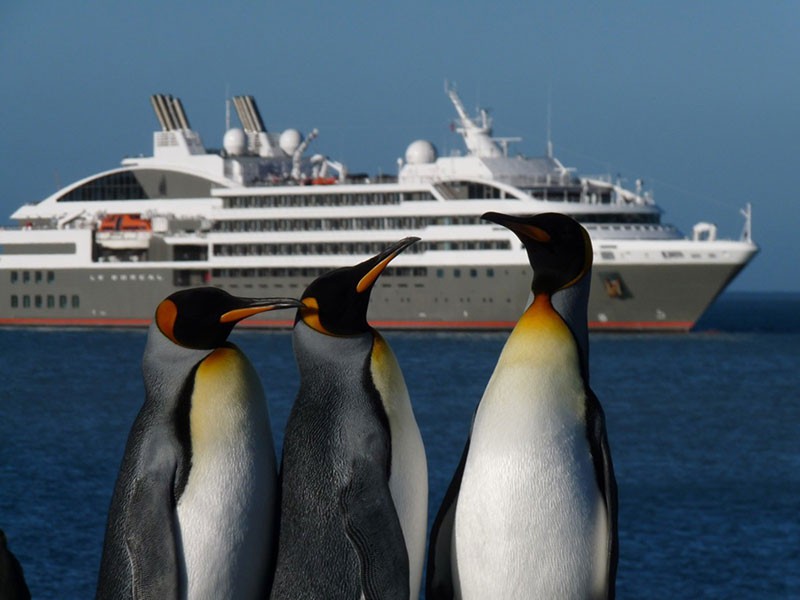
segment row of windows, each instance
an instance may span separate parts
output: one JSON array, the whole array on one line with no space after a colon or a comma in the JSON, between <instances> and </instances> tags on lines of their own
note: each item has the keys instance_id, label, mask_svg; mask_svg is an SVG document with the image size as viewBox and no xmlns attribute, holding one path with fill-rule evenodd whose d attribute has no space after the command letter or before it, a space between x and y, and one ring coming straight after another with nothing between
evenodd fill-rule
<instances>
[{"instance_id":1,"label":"row of windows","mask_svg":"<svg viewBox=\"0 0 800 600\"><path fill-rule=\"evenodd\" d=\"M506 240L464 240L462 241L419 242L423 251L430 250L436 251L445 250L510 250L511 244Z\"/></svg>"},{"instance_id":2,"label":"row of windows","mask_svg":"<svg viewBox=\"0 0 800 600\"><path fill-rule=\"evenodd\" d=\"M336 242L332 243L273 243L251 244L215 244L213 250L214 256L269 256L306 255L310 254L319 255L352 255L367 254L374 255L385 249L385 244L380 242ZM420 242L409 248L408 253L419 253L427 251L454 250L508 250L511 246L507 240L462 240L458 241Z\"/></svg>"},{"instance_id":3,"label":"row of windows","mask_svg":"<svg viewBox=\"0 0 800 600\"><path fill-rule=\"evenodd\" d=\"M29 283L32 281L35 283L41 283L45 281L48 283L53 283L55 279L55 273L52 271L26 271L10 271L10 282L13 284L20 282L25 283Z\"/></svg>"},{"instance_id":4,"label":"row of windows","mask_svg":"<svg viewBox=\"0 0 800 600\"><path fill-rule=\"evenodd\" d=\"M29 308L32 306L36 308L41 308L45 306L50 309L56 307L56 295L47 295L45 296L38 294L31 296L26 294L21 296L21 304L22 308ZM67 295L58 295L58 308L64 309L70 306L74 309L79 308L80 304L80 300L78 295L73 295L68 299ZM20 305L20 296L13 294L10 298L10 302L11 308L18 308Z\"/></svg>"},{"instance_id":5,"label":"row of windows","mask_svg":"<svg viewBox=\"0 0 800 600\"><path fill-rule=\"evenodd\" d=\"M89 275L89 280L94 281L103 282L107 276L110 281L152 281L162 281L164 277L160 274L156 274L150 273L146 274L140 273L129 273L131 274L122 273L120 274L113 274L107 275L101 274L93 275Z\"/></svg>"},{"instance_id":6,"label":"row of windows","mask_svg":"<svg viewBox=\"0 0 800 600\"><path fill-rule=\"evenodd\" d=\"M607 231L639 231L654 232L658 231L675 232L676 230L674 226L655 225L631 224L599 225L590 225L585 228L592 231L596 230Z\"/></svg>"},{"instance_id":7,"label":"row of windows","mask_svg":"<svg viewBox=\"0 0 800 600\"><path fill-rule=\"evenodd\" d=\"M342 218L322 219L238 219L217 221L214 225L214 231L219 232L297 231L379 230L395 230L422 229L433 226L464 225L487 224L478 216L440 216ZM615 228L629 227L618 223L631 223L642 224L644 229L657 229L659 218L657 214L618 215L614 214L579 214L574 217L582 223L616 223Z\"/></svg>"},{"instance_id":8,"label":"row of windows","mask_svg":"<svg viewBox=\"0 0 800 600\"><path fill-rule=\"evenodd\" d=\"M20 282L25 283L33 282L38 283L45 282L49 284L55 282L55 273L52 271L10 271L10 283L15 284ZM150 281L163 280L162 276L158 274L126 274L112 274L107 276L112 281L133 281L137 280L142 281L146 280ZM100 274L88 276L91 281L103 281L106 277L106 275Z\"/></svg>"},{"instance_id":9,"label":"row of windows","mask_svg":"<svg viewBox=\"0 0 800 600\"><path fill-rule=\"evenodd\" d=\"M141 200L167 198L194 198L207 196L212 183L204 178L183 173L158 169L136 169L117 172L99 176L87 182L58 199L58 202L124 200Z\"/></svg>"},{"instance_id":10,"label":"row of windows","mask_svg":"<svg viewBox=\"0 0 800 600\"><path fill-rule=\"evenodd\" d=\"M212 274L214 278L230 278L251 277L266 278L293 277L314 278L332 270L328 268L260 268L240 269L232 268L230 269L213 269ZM428 272L427 268L423 267L389 267L380 275L383 277L422 277L427 276Z\"/></svg>"},{"instance_id":11,"label":"row of windows","mask_svg":"<svg viewBox=\"0 0 800 600\"><path fill-rule=\"evenodd\" d=\"M262 268L240 269L232 268L230 269L212 269L212 275L214 279L236 278L267 278L294 277L315 278L331 270L326 268ZM404 277L427 277L428 269L424 267L389 267L382 273L381 278ZM479 276L481 270L474 268L465 269L455 268L448 270L437 268L435 272L437 278L444 278L449 272L454 278L468 277L475 278ZM495 269L487 268L483 272L485 276L491 278L495 276Z\"/></svg>"},{"instance_id":12,"label":"row of windows","mask_svg":"<svg viewBox=\"0 0 800 600\"><path fill-rule=\"evenodd\" d=\"M277 231L307 231L374 230L419 229L431 226L456 225L473 225L482 223L479 216L433 216L431 217L381 217L359 218L315 219L250 219L217 221L214 225L214 230L218 232Z\"/></svg>"},{"instance_id":13,"label":"row of windows","mask_svg":"<svg viewBox=\"0 0 800 600\"><path fill-rule=\"evenodd\" d=\"M434 200L433 196L427 192L422 193L418 192L401 194L396 192L377 193L305 194L259 196L236 196L225 198L223 203L226 208L252 208L285 207L344 206L362 206L399 204L401 200Z\"/></svg>"}]
</instances>

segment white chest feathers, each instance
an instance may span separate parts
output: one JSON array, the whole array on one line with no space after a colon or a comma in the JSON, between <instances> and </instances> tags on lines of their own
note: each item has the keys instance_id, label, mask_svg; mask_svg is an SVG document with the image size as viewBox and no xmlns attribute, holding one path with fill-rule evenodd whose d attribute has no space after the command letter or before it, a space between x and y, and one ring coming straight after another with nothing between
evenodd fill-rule
<instances>
[{"instance_id":1,"label":"white chest feathers","mask_svg":"<svg viewBox=\"0 0 800 600\"><path fill-rule=\"evenodd\" d=\"M197 370L190 414L192 464L186 487L177 505L177 516L181 538L188 598L253 598L265 593L261 588L266 568L270 561L276 480L276 465L268 412L262 386L252 366L245 356L235 348L225 347L215 351L200 364Z\"/></svg>"},{"instance_id":2,"label":"white chest feathers","mask_svg":"<svg viewBox=\"0 0 800 600\"><path fill-rule=\"evenodd\" d=\"M604 585L608 528L601 494L597 484L586 430L585 393L576 344L560 318L553 314L524 316L506 344L476 413L456 511L452 556L456 590L461 598L594 598Z\"/></svg>"},{"instance_id":3,"label":"white chest feathers","mask_svg":"<svg viewBox=\"0 0 800 600\"><path fill-rule=\"evenodd\" d=\"M381 336L376 335L372 355L371 371L374 383L381 396L389 423L392 443L392 457L389 487L398 515L408 551L411 598L418 598L424 560L426 540L428 484L426 456L421 436L413 411L403 376L392 350Z\"/></svg>"}]
</instances>

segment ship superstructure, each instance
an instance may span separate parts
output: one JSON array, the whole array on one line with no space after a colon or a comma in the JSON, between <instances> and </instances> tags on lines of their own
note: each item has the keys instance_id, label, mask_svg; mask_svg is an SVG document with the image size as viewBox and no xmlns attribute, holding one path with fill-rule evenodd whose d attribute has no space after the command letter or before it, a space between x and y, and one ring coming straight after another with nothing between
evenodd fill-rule
<instances>
[{"instance_id":1,"label":"ship superstructure","mask_svg":"<svg viewBox=\"0 0 800 600\"><path fill-rule=\"evenodd\" d=\"M719 240L714 225L698 223L689 238L661 220L661 210L639 182L632 191L606 177L581 177L553 156L551 143L544 157L509 155L509 144L517 138L494 138L487 111L471 119L454 88L447 89L467 152L441 157L432 143L420 139L409 144L395 176L368 177L350 174L342 162L308 151L319 133L288 129L280 133L267 131L253 96L237 96L231 100L242 127L227 129L220 152L209 151L190 125L180 99L159 93L151 98L161 128L154 133L151 157L125 158L120 167L79 180L38 203L22 206L12 215L19 227L0 231L0 325L147 325L159 300L179 288L212 284L243 296L298 295L319 273L366 259L391 242L411 234L423 238L394 261L374 290L370 318L379 327L417 329L501 329L513 326L529 297L530 274L526 255L513 233L479 219L486 210L522 215L555 210L575 217L591 232L595 252L589 315L592 329L687 330L758 251L750 236L750 210L746 208L744 232L739 240ZM292 324L278 311L247 322L252 326L283 327Z\"/></svg>"}]
</instances>

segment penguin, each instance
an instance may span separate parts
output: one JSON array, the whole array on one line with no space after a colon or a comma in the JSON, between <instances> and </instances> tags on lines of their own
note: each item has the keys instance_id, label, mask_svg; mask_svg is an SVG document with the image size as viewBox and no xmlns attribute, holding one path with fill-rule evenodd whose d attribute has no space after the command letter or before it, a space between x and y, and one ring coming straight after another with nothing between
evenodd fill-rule
<instances>
[{"instance_id":1,"label":"penguin","mask_svg":"<svg viewBox=\"0 0 800 600\"><path fill-rule=\"evenodd\" d=\"M178 291L159 303L148 333L142 366L146 397L130 433L110 506L96 594L98 599L257 598L266 595L274 559L274 526L277 479L276 462L268 411L261 382L244 353L226 339L237 322L252 315L275 309L299 307L299 300L280 298L239 298L213 286Z\"/></svg>"},{"instance_id":2,"label":"penguin","mask_svg":"<svg viewBox=\"0 0 800 600\"><path fill-rule=\"evenodd\" d=\"M31 595L25 579L23 569L19 561L8 546L5 532L0 528L0 597L4 600L30 600Z\"/></svg>"},{"instance_id":3,"label":"penguin","mask_svg":"<svg viewBox=\"0 0 800 600\"><path fill-rule=\"evenodd\" d=\"M351 598L407 600L418 597L424 563L427 522L427 465L424 447L400 367L387 341L367 323L367 308L374 282L393 258L420 238L408 237L392 245L379 254L355 266L330 271L315 280L304 290L292 335L300 379L299 390L287 422L281 466L281 495L278 556L271 599Z\"/></svg>"},{"instance_id":4,"label":"penguin","mask_svg":"<svg viewBox=\"0 0 800 600\"><path fill-rule=\"evenodd\" d=\"M589 385L587 312L592 254L591 240L585 229L570 217L549 212L523 218L487 212L482 218L513 230L524 246L534 273L532 284L533 300L511 332L476 410L462 457L433 524L427 567L426 597L431 600L446 598L573 598L614 599L618 552L617 525L617 490L602 407Z\"/></svg>"}]
</instances>

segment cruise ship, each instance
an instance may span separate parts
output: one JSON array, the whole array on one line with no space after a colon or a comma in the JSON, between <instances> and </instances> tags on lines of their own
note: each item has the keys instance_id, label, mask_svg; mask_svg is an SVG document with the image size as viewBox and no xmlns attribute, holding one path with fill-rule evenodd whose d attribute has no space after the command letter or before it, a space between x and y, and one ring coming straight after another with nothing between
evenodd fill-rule
<instances>
[{"instance_id":1,"label":"cruise ship","mask_svg":"<svg viewBox=\"0 0 800 600\"><path fill-rule=\"evenodd\" d=\"M519 138L493 138L490 117L485 109L470 117L454 87L444 89L457 113L453 129L464 139L464 151L441 157L432 142L413 140L398 163L397 175L351 174L343 163L315 151L319 131L268 131L253 96L236 96L231 101L241 126L227 128L221 150L209 150L191 127L180 99L161 93L150 98L160 126L153 136L153 156L124 159L119 167L76 181L43 200L20 207L11 216L16 225L0 231L0 326L147 326L159 301L174 291L191 286L214 285L241 296L299 296L308 283L323 272L362 261L398 239L412 235L422 239L393 261L373 290L369 315L375 327L402 329L504 329L512 327L529 301L531 274L527 256L515 234L480 218L487 211L522 215L558 211L578 219L590 233L595 251L588 319L593 330L689 331L707 308L759 250L751 239L750 206L743 209L744 225L740 239L720 239L713 223L697 223L688 237L661 220L662 211L639 182L630 190L608 176L581 176L554 157L550 143L543 157L528 157L509 153L509 145ZM294 316L277 310L245 322L254 327L290 327Z\"/></svg>"}]
</instances>

